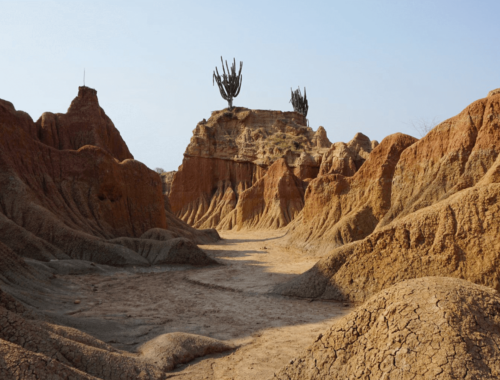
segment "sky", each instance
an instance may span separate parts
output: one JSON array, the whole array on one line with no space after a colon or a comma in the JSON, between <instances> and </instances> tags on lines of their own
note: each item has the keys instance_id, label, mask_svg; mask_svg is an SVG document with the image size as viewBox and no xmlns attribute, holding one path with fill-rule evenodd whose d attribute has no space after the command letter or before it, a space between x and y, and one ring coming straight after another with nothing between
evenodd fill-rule
<instances>
[{"instance_id":1,"label":"sky","mask_svg":"<svg viewBox=\"0 0 500 380\"><path fill-rule=\"evenodd\" d=\"M0 98L11 101L17 109L28 112L35 121L45 112L65 112L83 83L83 71L86 70L86 85L97 90L100 104L117 127L135 158L153 169L159 167L167 171L178 169L197 122L228 106L212 83L212 74L221 59L243 61L241 94L234 100L234 105L255 109L291 111L290 88L306 87L309 103L309 123L314 130L323 125L331 142L348 141L359 131L379 141L391 133L401 132L420 137L414 126L442 121L457 114L473 101L485 97L490 90L500 87L500 0L414 0L244 1L201 0L127 1L46 1L0 0Z\"/></svg>"}]
</instances>

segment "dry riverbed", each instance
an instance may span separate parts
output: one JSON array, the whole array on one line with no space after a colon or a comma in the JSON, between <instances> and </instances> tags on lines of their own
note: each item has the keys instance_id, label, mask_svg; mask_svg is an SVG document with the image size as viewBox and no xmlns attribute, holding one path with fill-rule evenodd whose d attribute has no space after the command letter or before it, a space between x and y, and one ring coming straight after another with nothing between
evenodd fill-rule
<instances>
[{"instance_id":1,"label":"dry riverbed","mask_svg":"<svg viewBox=\"0 0 500 380\"><path fill-rule=\"evenodd\" d=\"M62 323L79 328L120 349L133 352L141 344L161 334L173 332L187 332L229 341L239 346L235 351L200 358L171 372L170 377L178 379L268 379L284 365L294 358L336 319L348 313L351 308L338 303L286 298L268 293L273 286L309 269L321 257L284 248L278 244L284 231L266 232L223 232L221 241L216 244L200 246L221 264L203 268L174 266L144 270L118 271L113 273L64 276L59 278L70 283L71 294L78 294L81 303L70 307L71 299L66 300L65 314L58 317Z\"/></svg>"}]
</instances>

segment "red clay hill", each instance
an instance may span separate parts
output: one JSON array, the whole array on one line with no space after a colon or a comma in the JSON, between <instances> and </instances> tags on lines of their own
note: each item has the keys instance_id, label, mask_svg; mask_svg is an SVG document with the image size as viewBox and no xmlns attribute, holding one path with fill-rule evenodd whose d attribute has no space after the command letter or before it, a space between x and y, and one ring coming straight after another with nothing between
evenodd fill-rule
<instances>
[{"instance_id":1,"label":"red clay hill","mask_svg":"<svg viewBox=\"0 0 500 380\"><path fill-rule=\"evenodd\" d=\"M79 87L79 93L66 114L44 113L36 123L25 112L17 111L11 103L0 99L0 241L18 256L45 261L60 259L82 259L110 265L149 265L153 263L180 262L203 264L212 261L192 242L216 238L215 231L195 231L171 215L162 192L162 184L159 175L133 158L118 131L99 105L96 91L87 87Z\"/></svg>"}]
</instances>

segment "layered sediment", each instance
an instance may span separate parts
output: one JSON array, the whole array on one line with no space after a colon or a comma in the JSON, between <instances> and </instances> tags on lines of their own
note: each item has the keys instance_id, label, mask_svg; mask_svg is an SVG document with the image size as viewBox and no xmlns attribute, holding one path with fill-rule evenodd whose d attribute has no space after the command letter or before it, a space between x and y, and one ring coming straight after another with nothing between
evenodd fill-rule
<instances>
[{"instance_id":1,"label":"layered sediment","mask_svg":"<svg viewBox=\"0 0 500 380\"><path fill-rule=\"evenodd\" d=\"M274 163L280 160L288 168L281 171L287 177L281 180L282 189L273 189L274 195L283 191L283 184L288 183L293 187L287 191L293 193L299 182L315 178L319 173L323 155L332 146L322 126L315 133L307 124L304 116L295 112L252 110L244 108L235 108L231 113L226 110L214 112L208 121L204 120L197 125L190 143L185 151L183 163L171 182L169 197L172 210L176 216L194 227L226 229L235 228L272 228L284 226L292 219L300 202L294 202L293 210L287 206L272 217L258 216L259 222L251 215L241 215L246 209L245 205L238 206L240 199L250 199L251 195L242 198L242 194L257 184L262 188L262 181ZM277 183L277 178L263 180L268 183L273 181ZM259 193L261 189L253 189L251 194ZM273 200L269 198L263 202L269 204ZM274 223L277 218L280 222Z\"/></svg>"},{"instance_id":2,"label":"layered sediment","mask_svg":"<svg viewBox=\"0 0 500 380\"><path fill-rule=\"evenodd\" d=\"M390 192L381 192L385 197L374 195L378 205L386 204L386 213L376 224L374 232L364 238L333 249L309 271L276 289L280 294L328 299L364 301L378 292L401 281L427 276L443 276L459 278L500 290L498 264L500 252L496 237L500 232L499 216L500 208L500 184L498 147L500 118L500 93L493 92L486 98L476 101L457 116L440 124L425 137L403 151L395 167ZM307 194L304 211L308 208Z\"/></svg>"},{"instance_id":3,"label":"layered sediment","mask_svg":"<svg viewBox=\"0 0 500 380\"><path fill-rule=\"evenodd\" d=\"M149 229L167 230L168 211L165 206L161 180L158 174L132 158L125 143L111 121L99 105L95 89L80 87L78 97L72 102L67 114L44 114L35 124L28 114L16 110L10 102L0 100L0 211L1 241L19 256L44 261L60 259L77 259L112 265L151 265L144 253L155 247L158 255L167 255L160 244L140 239ZM131 247L116 238L135 238L139 242ZM195 234L190 227L185 226L186 234Z\"/></svg>"}]
</instances>

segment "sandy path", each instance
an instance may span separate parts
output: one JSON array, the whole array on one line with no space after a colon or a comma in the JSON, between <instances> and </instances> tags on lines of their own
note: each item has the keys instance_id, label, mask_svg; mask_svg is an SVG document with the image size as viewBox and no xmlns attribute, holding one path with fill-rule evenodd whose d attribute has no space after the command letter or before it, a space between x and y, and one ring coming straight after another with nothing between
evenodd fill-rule
<instances>
[{"instance_id":1,"label":"sandy path","mask_svg":"<svg viewBox=\"0 0 500 380\"><path fill-rule=\"evenodd\" d=\"M134 351L138 345L161 334L178 331L199 334L230 341L241 346L236 351L201 358L172 372L171 376L176 379L264 379L272 377L273 373L296 356L335 320L349 312L350 308L338 303L291 299L269 294L269 290L275 285L309 269L319 258L283 248L277 244L284 232L227 232L220 235L225 239L216 244L201 246L210 255L223 265L197 269L180 267L157 273L131 273L122 271L111 275L96 275L65 276L79 291L80 304L65 316L65 323L81 329L121 349Z\"/></svg>"}]
</instances>

